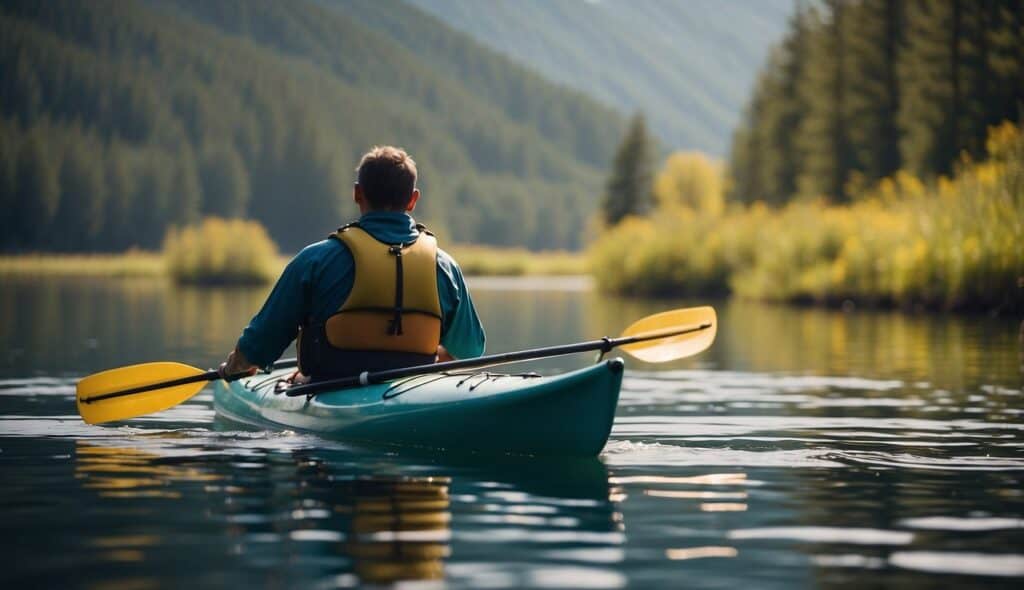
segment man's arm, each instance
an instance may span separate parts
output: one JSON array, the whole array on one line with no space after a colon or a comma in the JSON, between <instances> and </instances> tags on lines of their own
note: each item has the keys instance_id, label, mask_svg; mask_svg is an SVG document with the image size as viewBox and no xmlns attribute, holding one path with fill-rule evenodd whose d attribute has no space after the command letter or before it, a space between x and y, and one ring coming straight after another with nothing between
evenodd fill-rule
<instances>
[{"instance_id":1,"label":"man's arm","mask_svg":"<svg viewBox=\"0 0 1024 590\"><path fill-rule=\"evenodd\" d=\"M221 367L222 374L229 375L270 366L295 339L301 320L309 313L307 309L307 293L310 283L311 251L308 247L289 262L261 309L244 330L234 350Z\"/></svg>"},{"instance_id":2,"label":"man's arm","mask_svg":"<svg viewBox=\"0 0 1024 590\"><path fill-rule=\"evenodd\" d=\"M438 353L439 360L453 360L457 358L470 358L480 356L485 352L486 336L463 276L457 264L444 251L439 251L439 282L442 307L445 316L440 347Z\"/></svg>"}]
</instances>

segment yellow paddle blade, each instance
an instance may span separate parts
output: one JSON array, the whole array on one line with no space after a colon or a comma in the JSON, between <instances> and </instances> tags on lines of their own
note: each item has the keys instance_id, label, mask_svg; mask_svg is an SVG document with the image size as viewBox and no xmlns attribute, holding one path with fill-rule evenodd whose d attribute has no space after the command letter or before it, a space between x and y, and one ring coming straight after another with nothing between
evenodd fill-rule
<instances>
[{"instance_id":1,"label":"yellow paddle blade","mask_svg":"<svg viewBox=\"0 0 1024 590\"><path fill-rule=\"evenodd\" d=\"M185 364L170 362L153 362L112 369L85 377L78 382L76 392L77 408L84 421L91 424L95 424L126 419L163 410L182 403L196 394L206 385L206 381L162 388L144 392L95 401L88 401L102 395L120 391L203 374L205 371Z\"/></svg>"},{"instance_id":2,"label":"yellow paddle blade","mask_svg":"<svg viewBox=\"0 0 1024 590\"><path fill-rule=\"evenodd\" d=\"M632 324L622 333L622 337L655 336L661 332L671 332L708 325L708 328L687 333L624 345L619 348L640 360L652 363L665 362L692 356L708 348L714 340L717 330L717 317L714 309L709 306L672 310L645 317Z\"/></svg>"}]
</instances>

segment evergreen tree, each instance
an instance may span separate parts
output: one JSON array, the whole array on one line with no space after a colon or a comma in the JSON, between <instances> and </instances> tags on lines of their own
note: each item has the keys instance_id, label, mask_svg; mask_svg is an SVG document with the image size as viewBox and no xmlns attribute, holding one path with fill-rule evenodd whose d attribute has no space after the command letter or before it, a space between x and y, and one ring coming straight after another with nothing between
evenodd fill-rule
<instances>
[{"instance_id":1,"label":"evergreen tree","mask_svg":"<svg viewBox=\"0 0 1024 590\"><path fill-rule=\"evenodd\" d=\"M65 148L59 175L60 191L60 201L55 215L53 231L49 232L54 247L67 251L95 249L95 243L104 224L105 202L107 193L102 145L95 138L86 136L79 131L74 133Z\"/></svg>"},{"instance_id":2,"label":"evergreen tree","mask_svg":"<svg viewBox=\"0 0 1024 590\"><path fill-rule=\"evenodd\" d=\"M204 151L200 167L200 174L203 196L202 211L204 215L212 215L230 218L243 217L246 213L250 193L248 173L242 160L232 145L228 144L208 146Z\"/></svg>"},{"instance_id":3,"label":"evergreen tree","mask_svg":"<svg viewBox=\"0 0 1024 590\"><path fill-rule=\"evenodd\" d=\"M988 127L1005 120L1019 121L1024 104L1024 0L831 0L798 10L790 25L790 32L766 63L750 100L742 126L735 133L729 167L729 199L783 203L797 193L845 200L858 188L853 181L870 184L904 167L924 178L950 172L961 150L980 155Z\"/></svg>"},{"instance_id":4,"label":"evergreen tree","mask_svg":"<svg viewBox=\"0 0 1024 590\"><path fill-rule=\"evenodd\" d=\"M133 233L131 223L133 200L136 196L136 186L138 181L133 164L136 158L132 150L120 141L115 141L110 144L106 161L106 185L109 192L106 202L104 217L105 224L102 239L98 245L102 250L123 250L133 245Z\"/></svg>"},{"instance_id":5,"label":"evergreen tree","mask_svg":"<svg viewBox=\"0 0 1024 590\"><path fill-rule=\"evenodd\" d=\"M52 145L47 144L45 131L39 128L29 130L19 150L15 176L15 192L14 205L11 214L14 220L11 241L15 247L52 249L54 245L44 240L56 213L60 200L60 185L58 176L60 167L59 157L54 157L55 151Z\"/></svg>"},{"instance_id":6,"label":"evergreen tree","mask_svg":"<svg viewBox=\"0 0 1024 590\"><path fill-rule=\"evenodd\" d=\"M948 172L957 156L960 139L957 117L963 114L961 79L958 74L960 32L963 3L959 0L940 2L917 0L907 3L906 47L900 54L899 69L902 86L901 100L898 119L901 133L900 148L902 158L908 169L919 175Z\"/></svg>"},{"instance_id":7,"label":"evergreen tree","mask_svg":"<svg viewBox=\"0 0 1024 590\"><path fill-rule=\"evenodd\" d=\"M997 124L1003 120L1019 121L1024 111L1024 40L1024 0L990 0L985 2L986 20L984 28L985 67L988 74L985 78L987 85L983 95L986 101L984 123L986 127Z\"/></svg>"},{"instance_id":8,"label":"evergreen tree","mask_svg":"<svg viewBox=\"0 0 1024 590\"><path fill-rule=\"evenodd\" d=\"M0 249L11 245L16 218L14 217L17 167L20 134L16 126L0 118L0 209L3 213L0 217Z\"/></svg>"},{"instance_id":9,"label":"evergreen tree","mask_svg":"<svg viewBox=\"0 0 1024 590\"><path fill-rule=\"evenodd\" d=\"M765 126L762 121L768 96L774 95L773 88L774 78L778 68L772 67L777 60L778 51L774 51L768 66L759 75L750 103L745 110L743 119L734 133L733 137L728 169L728 178L726 190L726 200L748 203L767 200L763 187L767 184L764 178L765 167L763 163L765 154L773 148L765 136Z\"/></svg>"},{"instance_id":10,"label":"evergreen tree","mask_svg":"<svg viewBox=\"0 0 1024 590\"><path fill-rule=\"evenodd\" d=\"M862 174L865 181L870 183L890 175L900 167L897 116L899 105L898 75L896 69L898 48L902 42L901 0L862 0L848 6L840 34L846 41L842 70L847 73L848 81L840 115L846 123L852 158L851 167Z\"/></svg>"},{"instance_id":11,"label":"evergreen tree","mask_svg":"<svg viewBox=\"0 0 1024 590\"><path fill-rule=\"evenodd\" d=\"M783 204L797 191L797 178L800 162L796 131L800 126L807 111L808 98L800 92L799 85L803 79L809 52L808 38L812 15L801 4L790 21L790 31L780 46L780 51L769 64L769 76L766 81L761 100L763 105L759 119L759 131L765 148L759 156L762 169L760 173L760 199L772 204Z\"/></svg>"},{"instance_id":12,"label":"evergreen tree","mask_svg":"<svg viewBox=\"0 0 1024 590\"><path fill-rule=\"evenodd\" d=\"M974 155L982 154L989 127L1008 119L1018 120L1024 103L1024 3L1020 0L985 0L963 3L958 14L960 24L957 29L959 35L957 72L963 112L958 129L959 147Z\"/></svg>"},{"instance_id":13,"label":"evergreen tree","mask_svg":"<svg viewBox=\"0 0 1024 590\"><path fill-rule=\"evenodd\" d=\"M606 183L602 206L604 220L609 226L614 225L627 216L644 214L650 209L652 202L652 154L653 150L643 115L639 113L633 116L626 134L615 154L610 175Z\"/></svg>"},{"instance_id":14,"label":"evergreen tree","mask_svg":"<svg viewBox=\"0 0 1024 590\"><path fill-rule=\"evenodd\" d=\"M135 163L135 193L131 201L130 226L132 230L131 243L145 249L154 249L161 246L168 221L172 215L172 192L173 182L171 168L166 165L166 160L171 158L170 154L158 149L150 149L143 152Z\"/></svg>"},{"instance_id":15,"label":"evergreen tree","mask_svg":"<svg viewBox=\"0 0 1024 590\"><path fill-rule=\"evenodd\" d=\"M842 33L846 7L841 0L831 0L826 4L829 9L825 14L812 15L817 19L808 40L808 58L798 89L806 109L799 126L796 140L799 156L798 193L811 196L824 196L836 200L845 199L845 185L852 167L847 126L843 116L848 81L843 66L846 47Z\"/></svg>"},{"instance_id":16,"label":"evergreen tree","mask_svg":"<svg viewBox=\"0 0 1024 590\"><path fill-rule=\"evenodd\" d=\"M187 225L198 221L203 200L201 183L194 153L189 144L182 144L176 151L176 157L174 163L171 191L171 216L166 220L175 225Z\"/></svg>"}]
</instances>

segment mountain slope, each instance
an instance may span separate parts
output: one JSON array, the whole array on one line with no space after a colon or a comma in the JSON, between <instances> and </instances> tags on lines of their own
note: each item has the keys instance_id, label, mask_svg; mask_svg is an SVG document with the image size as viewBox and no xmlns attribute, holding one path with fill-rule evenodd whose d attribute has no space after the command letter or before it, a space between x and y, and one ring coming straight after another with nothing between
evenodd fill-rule
<instances>
[{"instance_id":1,"label":"mountain slope","mask_svg":"<svg viewBox=\"0 0 1024 590\"><path fill-rule=\"evenodd\" d=\"M471 65L447 71L352 16L351 11L370 10L371 4L350 4L347 10L329 10L311 1L221 0L198 3L183 0L55 2L9 1L0 5L0 63L6 73L0 85L0 198L15 214L4 218L0 249L108 249L158 245L167 224L188 222L205 213L251 216L263 222L285 249L292 250L326 233L354 212L349 194L356 157L374 143L396 143L409 148L419 162L425 197L419 214L452 239L541 247L578 246L583 224L595 205L592 195L623 124L618 115L580 94L554 85L452 31L434 25L429 34L460 47ZM501 80L508 88L530 88L529 100L495 100L488 80ZM537 113L560 113L561 128ZM55 231L70 224L77 229L52 238Z\"/></svg>"},{"instance_id":2,"label":"mountain slope","mask_svg":"<svg viewBox=\"0 0 1024 590\"><path fill-rule=\"evenodd\" d=\"M470 0L407 0L454 27L540 71L550 79L584 91L625 112L643 110L668 147L699 149L716 154L723 154L769 46L782 36L793 0L759 0L755 2L722 2L718 0L647 0L640 2L621 0L582 1L504 0L477 2Z\"/></svg>"}]
</instances>

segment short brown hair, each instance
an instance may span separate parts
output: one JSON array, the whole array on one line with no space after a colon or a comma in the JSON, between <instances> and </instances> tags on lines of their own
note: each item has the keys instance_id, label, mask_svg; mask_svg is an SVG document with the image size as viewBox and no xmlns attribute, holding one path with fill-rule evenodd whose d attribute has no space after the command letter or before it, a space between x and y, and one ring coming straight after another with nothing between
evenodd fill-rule
<instances>
[{"instance_id":1,"label":"short brown hair","mask_svg":"<svg viewBox=\"0 0 1024 590\"><path fill-rule=\"evenodd\" d=\"M392 146L376 146L362 156L357 169L357 181L371 207L375 209L404 211L410 200L416 184L417 170L415 161L408 155L404 149Z\"/></svg>"}]
</instances>

